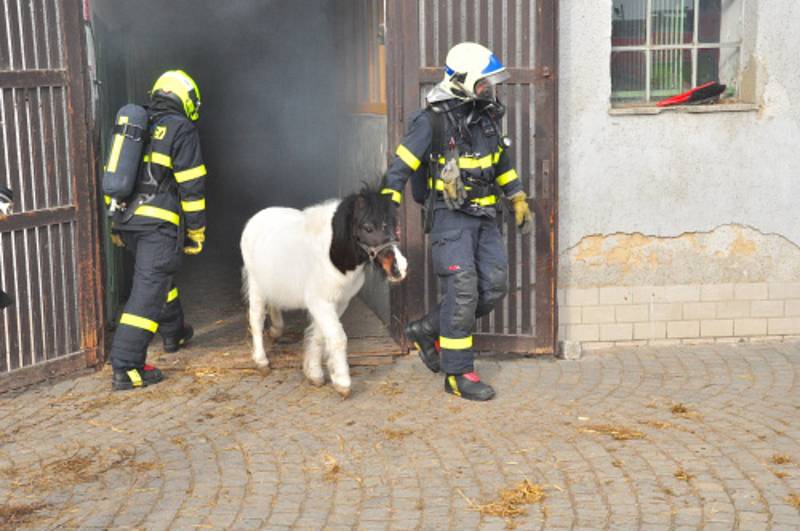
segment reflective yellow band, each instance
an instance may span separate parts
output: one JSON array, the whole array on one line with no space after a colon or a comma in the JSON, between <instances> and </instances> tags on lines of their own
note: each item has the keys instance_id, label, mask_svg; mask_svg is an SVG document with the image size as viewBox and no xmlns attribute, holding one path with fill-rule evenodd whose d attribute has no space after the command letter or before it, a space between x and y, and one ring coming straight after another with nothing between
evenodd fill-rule
<instances>
[{"instance_id":1,"label":"reflective yellow band","mask_svg":"<svg viewBox=\"0 0 800 531\"><path fill-rule=\"evenodd\" d=\"M503 151L503 149L501 145L496 152L492 155L492 160L493 164L497 164Z\"/></svg>"},{"instance_id":2,"label":"reflective yellow band","mask_svg":"<svg viewBox=\"0 0 800 531\"><path fill-rule=\"evenodd\" d=\"M128 325L134 327L146 330L156 334L158 327L158 323L149 319L127 313L123 313L120 320L120 324Z\"/></svg>"},{"instance_id":3,"label":"reflective yellow band","mask_svg":"<svg viewBox=\"0 0 800 531\"><path fill-rule=\"evenodd\" d=\"M149 162L152 160L153 163L170 168L172 168L172 164L171 157L167 155L155 152L153 152L151 157L149 153L144 155L143 162Z\"/></svg>"},{"instance_id":4,"label":"reflective yellow band","mask_svg":"<svg viewBox=\"0 0 800 531\"><path fill-rule=\"evenodd\" d=\"M517 179L518 179L518 175L514 168L505 172L496 178L496 183L500 186L504 186L509 183Z\"/></svg>"},{"instance_id":5,"label":"reflective yellow band","mask_svg":"<svg viewBox=\"0 0 800 531\"><path fill-rule=\"evenodd\" d=\"M128 375L134 387L141 387L143 384L141 377L137 369L132 369L127 372L127 376Z\"/></svg>"},{"instance_id":6,"label":"reflective yellow band","mask_svg":"<svg viewBox=\"0 0 800 531\"><path fill-rule=\"evenodd\" d=\"M497 195L491 195L478 198L474 198L470 199L471 202L477 204L481 206L488 206L493 205L497 203ZM436 180L435 189L438 191L444 191L444 186L443 181L439 179ZM472 190L472 186L464 186L466 191ZM430 190L432 181L429 177L428 182L428 186Z\"/></svg>"},{"instance_id":7,"label":"reflective yellow band","mask_svg":"<svg viewBox=\"0 0 800 531\"><path fill-rule=\"evenodd\" d=\"M464 338L449 338L442 336L440 336L439 340L441 348L445 349L454 350L462 350L471 348L473 344L473 336L468 336Z\"/></svg>"},{"instance_id":8,"label":"reflective yellow band","mask_svg":"<svg viewBox=\"0 0 800 531\"><path fill-rule=\"evenodd\" d=\"M178 298L179 293L178 292L178 288L176 287L174 288L168 292L167 299L166 299L168 304L169 303Z\"/></svg>"},{"instance_id":9,"label":"reflective yellow band","mask_svg":"<svg viewBox=\"0 0 800 531\"><path fill-rule=\"evenodd\" d=\"M493 205L497 203L497 196L493 195L478 198L474 198L469 201L476 204L480 206L489 206Z\"/></svg>"},{"instance_id":10,"label":"reflective yellow band","mask_svg":"<svg viewBox=\"0 0 800 531\"><path fill-rule=\"evenodd\" d=\"M435 186L435 189L439 191L443 191L444 189L444 185L442 180L438 179L437 178ZM431 189L432 187L432 180L430 177L428 180L428 188Z\"/></svg>"},{"instance_id":11,"label":"reflective yellow band","mask_svg":"<svg viewBox=\"0 0 800 531\"><path fill-rule=\"evenodd\" d=\"M181 204L182 210L185 212L195 212L205 210L205 199L198 199L200 200L188 201L182 201Z\"/></svg>"},{"instance_id":12,"label":"reflective yellow band","mask_svg":"<svg viewBox=\"0 0 800 531\"><path fill-rule=\"evenodd\" d=\"M421 165L421 161L409 150L404 146L401 143L396 150L396 155L408 166L413 170L416 171L419 167Z\"/></svg>"},{"instance_id":13,"label":"reflective yellow band","mask_svg":"<svg viewBox=\"0 0 800 531\"><path fill-rule=\"evenodd\" d=\"M456 377L453 375L449 375L448 378L448 382L450 386L451 389L456 396L460 397L461 395L460 389L458 387Z\"/></svg>"},{"instance_id":14,"label":"reflective yellow band","mask_svg":"<svg viewBox=\"0 0 800 531\"><path fill-rule=\"evenodd\" d=\"M443 191L444 189L443 181L439 179L437 179L436 184L436 190L439 191ZM473 190L471 186L468 185L464 187L466 191ZM429 190L432 186L431 185L432 181L430 177L428 180L428 186Z\"/></svg>"},{"instance_id":15,"label":"reflective yellow band","mask_svg":"<svg viewBox=\"0 0 800 531\"><path fill-rule=\"evenodd\" d=\"M400 204L402 200L402 193L392 189L388 188L381 189L381 194L390 195L393 202Z\"/></svg>"},{"instance_id":16,"label":"reflective yellow band","mask_svg":"<svg viewBox=\"0 0 800 531\"><path fill-rule=\"evenodd\" d=\"M205 176L207 173L205 165L201 165L186 170L175 172L174 176L177 182L181 183L201 177Z\"/></svg>"},{"instance_id":17,"label":"reflective yellow band","mask_svg":"<svg viewBox=\"0 0 800 531\"><path fill-rule=\"evenodd\" d=\"M172 223L176 225L180 225L180 218L177 213L164 209L149 205L141 205L135 210L134 214L137 215L156 218Z\"/></svg>"},{"instance_id":18,"label":"reflective yellow band","mask_svg":"<svg viewBox=\"0 0 800 531\"><path fill-rule=\"evenodd\" d=\"M476 168L487 169L491 167L493 163L493 155L487 155L479 159L466 157L459 157L458 164L459 168L466 169L474 169ZM444 165L447 160L443 157L439 157L439 164Z\"/></svg>"},{"instance_id":19,"label":"reflective yellow band","mask_svg":"<svg viewBox=\"0 0 800 531\"><path fill-rule=\"evenodd\" d=\"M104 201L106 205L110 205L111 203L111 197L107 195L104 195Z\"/></svg>"},{"instance_id":20,"label":"reflective yellow band","mask_svg":"<svg viewBox=\"0 0 800 531\"><path fill-rule=\"evenodd\" d=\"M106 171L112 173L116 172L120 154L124 138L123 134L117 133L114 138L111 151L106 169ZM118 122L119 125L128 123L128 116L121 116Z\"/></svg>"}]
</instances>

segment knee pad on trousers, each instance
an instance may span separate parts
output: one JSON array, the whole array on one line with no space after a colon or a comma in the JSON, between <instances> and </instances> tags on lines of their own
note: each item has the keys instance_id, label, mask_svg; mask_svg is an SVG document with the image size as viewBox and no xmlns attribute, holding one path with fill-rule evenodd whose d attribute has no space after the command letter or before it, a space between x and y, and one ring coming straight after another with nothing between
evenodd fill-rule
<instances>
[{"instance_id":1,"label":"knee pad on trousers","mask_svg":"<svg viewBox=\"0 0 800 531\"><path fill-rule=\"evenodd\" d=\"M507 293L507 274L505 269L501 268L493 268L489 273L485 281L486 282L480 294L476 312L476 317L481 317L491 312L495 306Z\"/></svg>"},{"instance_id":2,"label":"knee pad on trousers","mask_svg":"<svg viewBox=\"0 0 800 531\"><path fill-rule=\"evenodd\" d=\"M477 273L473 270L465 270L454 274L452 280L452 286L455 308L453 314L452 326L457 329L461 329L466 333L470 333L474 324L475 316L475 311L478 304L478 282Z\"/></svg>"}]
</instances>

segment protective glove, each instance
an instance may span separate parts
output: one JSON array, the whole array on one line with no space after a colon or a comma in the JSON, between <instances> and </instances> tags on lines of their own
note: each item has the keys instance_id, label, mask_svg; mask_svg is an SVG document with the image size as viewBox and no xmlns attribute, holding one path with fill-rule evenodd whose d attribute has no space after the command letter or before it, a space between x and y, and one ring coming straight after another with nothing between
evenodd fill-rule
<instances>
[{"instance_id":1,"label":"protective glove","mask_svg":"<svg viewBox=\"0 0 800 531\"><path fill-rule=\"evenodd\" d=\"M201 253L203 248L203 244L205 240L205 226L197 229L191 229L187 230L186 237L193 245L184 246L183 252L188 255L197 255Z\"/></svg>"},{"instance_id":2,"label":"protective glove","mask_svg":"<svg viewBox=\"0 0 800 531\"><path fill-rule=\"evenodd\" d=\"M443 199L448 209L453 210L460 208L467 196L456 158L450 158L446 163L442 170L440 175L443 182Z\"/></svg>"},{"instance_id":3,"label":"protective glove","mask_svg":"<svg viewBox=\"0 0 800 531\"><path fill-rule=\"evenodd\" d=\"M518 192L509 198L512 204L515 216L515 223L520 230L521 234L527 234L531 232L533 223L532 216L527 201L527 197L525 192Z\"/></svg>"},{"instance_id":4,"label":"protective glove","mask_svg":"<svg viewBox=\"0 0 800 531\"><path fill-rule=\"evenodd\" d=\"M125 246L124 242L119 233L115 232L111 232L111 240L113 245L120 248L124 248Z\"/></svg>"}]
</instances>

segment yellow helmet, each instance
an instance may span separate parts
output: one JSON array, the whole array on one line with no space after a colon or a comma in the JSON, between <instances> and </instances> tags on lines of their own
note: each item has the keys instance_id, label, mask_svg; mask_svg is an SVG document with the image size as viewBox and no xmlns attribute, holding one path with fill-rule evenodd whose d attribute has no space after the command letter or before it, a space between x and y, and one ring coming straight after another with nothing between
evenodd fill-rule
<instances>
[{"instance_id":1,"label":"yellow helmet","mask_svg":"<svg viewBox=\"0 0 800 531\"><path fill-rule=\"evenodd\" d=\"M155 96L159 93L174 100L182 106L186 116L193 121L199 120L199 109L201 105L201 98L199 88L193 79L182 70L171 70L162 74L156 81L151 90L151 97Z\"/></svg>"}]
</instances>

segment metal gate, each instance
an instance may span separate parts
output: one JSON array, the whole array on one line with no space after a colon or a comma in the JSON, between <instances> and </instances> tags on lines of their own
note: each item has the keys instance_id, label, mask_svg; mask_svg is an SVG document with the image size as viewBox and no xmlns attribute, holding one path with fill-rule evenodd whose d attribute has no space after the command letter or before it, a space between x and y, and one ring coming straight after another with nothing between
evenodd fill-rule
<instances>
[{"instance_id":1,"label":"metal gate","mask_svg":"<svg viewBox=\"0 0 800 531\"><path fill-rule=\"evenodd\" d=\"M389 144L392 148L402 139L407 116L422 105L427 91L442 78L446 53L452 45L462 41L476 41L491 48L510 70L511 78L498 93L509 109L502 126L512 140L516 168L524 183L535 219L535 229L531 235L521 236L508 215L501 223L509 258L509 294L492 313L478 322L475 337L475 349L495 352L554 353L556 337L555 274L557 241L557 0L403 0L387 3L387 37ZM412 273L407 281L392 290L392 333L399 341L405 341L402 332L405 323L423 314L438 298L438 286L432 268L428 242L423 234L420 208L408 199L404 204L404 242Z\"/></svg>"},{"instance_id":2,"label":"metal gate","mask_svg":"<svg viewBox=\"0 0 800 531\"><path fill-rule=\"evenodd\" d=\"M0 313L0 390L16 387L98 363L100 359L100 281L93 157L87 111L86 64L82 2L71 0L1 0L0 11L0 181L15 190L15 213L0 223L0 284L17 302Z\"/></svg>"}]
</instances>

